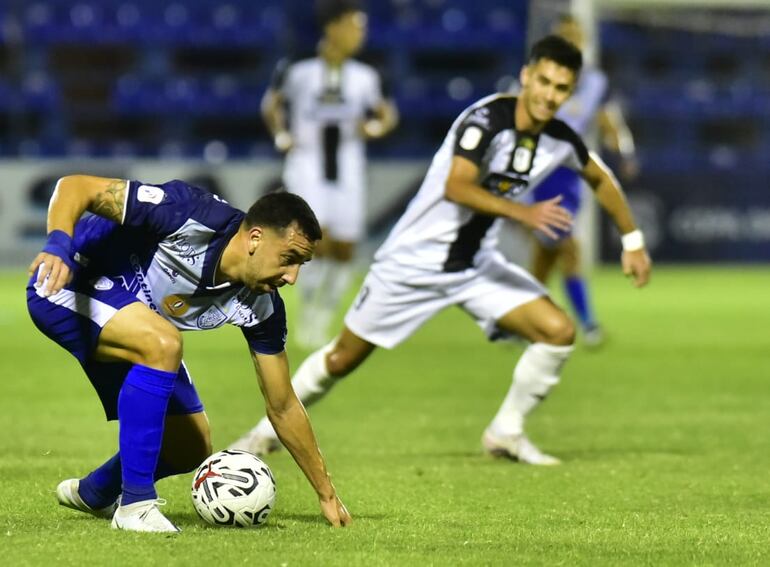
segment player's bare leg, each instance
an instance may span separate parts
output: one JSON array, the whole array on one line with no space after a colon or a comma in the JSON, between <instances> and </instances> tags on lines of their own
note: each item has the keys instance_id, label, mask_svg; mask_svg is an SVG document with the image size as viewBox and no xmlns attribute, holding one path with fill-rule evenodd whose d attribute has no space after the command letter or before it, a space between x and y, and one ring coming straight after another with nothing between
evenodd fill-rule
<instances>
[{"instance_id":1,"label":"player's bare leg","mask_svg":"<svg viewBox=\"0 0 770 567\"><path fill-rule=\"evenodd\" d=\"M329 342L329 329L340 301L349 287L353 274L353 261L356 243L334 239L325 231L320 252L316 249L318 259L311 261L303 271L303 276L299 281L303 291L302 313L297 331L297 342L301 347L316 349Z\"/></svg>"},{"instance_id":2,"label":"player's bare leg","mask_svg":"<svg viewBox=\"0 0 770 567\"><path fill-rule=\"evenodd\" d=\"M345 327L335 340L308 356L296 371L292 381L292 385L298 397L307 408L325 396L339 380L346 376L362 364L375 349L375 345L363 339ZM281 445L270 421L264 416L255 427L227 448L245 450L261 455L280 449Z\"/></svg>"},{"instance_id":3,"label":"player's bare leg","mask_svg":"<svg viewBox=\"0 0 770 567\"><path fill-rule=\"evenodd\" d=\"M575 332L573 323L566 314L547 297L542 297L516 308L505 315L497 323L500 328L508 332L518 334L531 342L520 358L514 370L512 384L498 412L484 433L482 443L487 452L496 456L502 456L529 464L540 465L559 465L559 460L542 452L528 440L524 431L525 416L543 400L553 386L558 383L560 370L572 351Z\"/></svg>"},{"instance_id":4,"label":"player's bare leg","mask_svg":"<svg viewBox=\"0 0 770 567\"><path fill-rule=\"evenodd\" d=\"M95 354L95 359L125 361L133 364L125 379L118 398L119 442L123 485L120 505L115 512L112 522L113 528L133 531L174 533L180 531L158 509L161 504L154 487L154 479L162 442L167 408L181 362L182 352L182 340L179 331L163 318L143 304L133 303L119 310L103 327Z\"/></svg>"}]
</instances>

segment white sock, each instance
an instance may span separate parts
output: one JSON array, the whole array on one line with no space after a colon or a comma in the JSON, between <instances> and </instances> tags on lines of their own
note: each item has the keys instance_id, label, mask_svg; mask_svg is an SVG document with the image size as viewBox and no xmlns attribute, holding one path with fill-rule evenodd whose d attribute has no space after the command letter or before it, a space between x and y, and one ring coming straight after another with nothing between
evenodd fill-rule
<instances>
[{"instance_id":1,"label":"white sock","mask_svg":"<svg viewBox=\"0 0 770 567\"><path fill-rule=\"evenodd\" d=\"M513 377L513 382L502 404L490 426L493 432L499 435L519 435L523 433L525 416L536 406L540 403L553 386L559 382L559 374L561 369L573 350L573 346L557 346L544 343L533 343L525 351L520 358L514 370Z\"/></svg>"},{"instance_id":2,"label":"white sock","mask_svg":"<svg viewBox=\"0 0 770 567\"><path fill-rule=\"evenodd\" d=\"M315 258L301 268L297 284L301 293L303 308L312 304L316 301L320 291L326 285L331 262L325 258Z\"/></svg>"},{"instance_id":3,"label":"white sock","mask_svg":"<svg viewBox=\"0 0 770 567\"><path fill-rule=\"evenodd\" d=\"M320 399L333 387L337 379L329 375L325 360L327 354L333 349L335 341L314 352L305 359L297 370L292 381L292 386L300 400L306 408ZM250 433L264 437L277 438L274 428L267 417L263 417L257 425L252 429Z\"/></svg>"},{"instance_id":4,"label":"white sock","mask_svg":"<svg viewBox=\"0 0 770 567\"><path fill-rule=\"evenodd\" d=\"M322 292L324 295L325 303L330 306L333 311L336 311L336 307L350 286L354 270L354 263L350 261L345 261L329 260L329 274L327 278L327 286Z\"/></svg>"}]
</instances>

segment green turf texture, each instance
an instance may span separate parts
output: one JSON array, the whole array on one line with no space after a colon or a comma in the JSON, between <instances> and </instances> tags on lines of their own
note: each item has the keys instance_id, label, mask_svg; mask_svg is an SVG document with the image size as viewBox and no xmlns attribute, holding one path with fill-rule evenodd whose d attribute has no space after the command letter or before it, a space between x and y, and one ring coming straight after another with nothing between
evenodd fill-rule
<instances>
[{"instance_id":1,"label":"green turf texture","mask_svg":"<svg viewBox=\"0 0 770 567\"><path fill-rule=\"evenodd\" d=\"M343 531L327 528L310 487L285 451L267 459L278 480L277 506L266 525L254 530L208 528L197 518L189 498L190 474L162 481L157 488L168 504L164 510L184 531L177 536L115 532L106 523L55 505L54 488L61 479L84 474L112 454L116 446L116 424L105 422L97 399L74 359L35 330L25 310L22 275L0 274L0 327L2 334L0 393L0 548L5 565L725 565L770 565L770 272L765 268L658 268L648 289L637 291L612 267L593 276L596 303L610 340L598 353L579 348L565 369L562 383L529 421L529 433L538 445L566 461L560 468L533 468L481 456L479 438L510 384L511 370L522 347L487 343L472 321L457 308L442 313L397 350L378 352L327 399L311 410L311 417L339 493L353 514L354 524ZM185 356L211 419L215 448L222 448L262 416L263 407L244 342L236 329L185 334ZM289 344L293 368L305 354ZM293 289L284 294L291 314L295 306Z\"/></svg>"}]
</instances>

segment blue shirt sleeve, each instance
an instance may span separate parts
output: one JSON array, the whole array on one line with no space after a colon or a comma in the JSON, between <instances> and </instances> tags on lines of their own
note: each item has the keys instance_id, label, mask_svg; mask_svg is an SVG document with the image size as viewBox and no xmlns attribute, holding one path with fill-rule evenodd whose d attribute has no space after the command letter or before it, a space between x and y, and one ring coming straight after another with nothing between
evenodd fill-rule
<instances>
[{"instance_id":1,"label":"blue shirt sleeve","mask_svg":"<svg viewBox=\"0 0 770 567\"><path fill-rule=\"evenodd\" d=\"M180 181L173 181L158 185L151 185L136 181L129 181L126 196L124 219L122 225L141 228L149 233L159 237L163 237L176 231L190 218L200 211L211 207L216 198L209 193Z\"/></svg>"},{"instance_id":2,"label":"blue shirt sleeve","mask_svg":"<svg viewBox=\"0 0 770 567\"><path fill-rule=\"evenodd\" d=\"M273 313L263 321L251 327L242 327L242 332L248 343L250 348L256 353L269 355L281 353L285 350L285 346L287 334L286 316L284 303L277 291L271 292L271 297L273 304Z\"/></svg>"}]
</instances>

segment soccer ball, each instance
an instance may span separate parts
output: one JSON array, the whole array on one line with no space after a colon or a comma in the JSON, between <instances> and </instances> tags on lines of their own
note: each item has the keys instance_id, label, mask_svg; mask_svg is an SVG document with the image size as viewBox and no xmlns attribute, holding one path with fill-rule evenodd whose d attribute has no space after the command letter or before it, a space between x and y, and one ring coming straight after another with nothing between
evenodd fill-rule
<instances>
[{"instance_id":1,"label":"soccer ball","mask_svg":"<svg viewBox=\"0 0 770 567\"><path fill-rule=\"evenodd\" d=\"M264 523L273 508L276 492L274 477L268 466L252 453L238 450L224 450L211 455L202 463L195 473L192 483L191 494L194 507L201 518L210 524L218 526L229 526L252 527Z\"/></svg>"}]
</instances>

